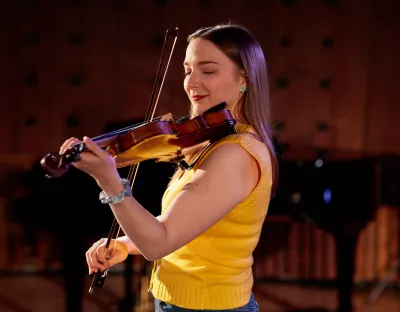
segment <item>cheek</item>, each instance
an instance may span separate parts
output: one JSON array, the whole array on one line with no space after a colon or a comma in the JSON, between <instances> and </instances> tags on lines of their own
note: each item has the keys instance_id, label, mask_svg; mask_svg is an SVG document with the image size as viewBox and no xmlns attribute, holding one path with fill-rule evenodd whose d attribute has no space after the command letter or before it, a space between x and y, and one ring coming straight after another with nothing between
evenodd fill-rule
<instances>
[{"instance_id":1,"label":"cheek","mask_svg":"<svg viewBox=\"0 0 400 312\"><path fill-rule=\"evenodd\" d=\"M235 89L237 89L237 85L230 81L226 81L228 82L223 83L218 87L217 92L220 98L221 97L225 99L225 100L232 101L236 99L239 93L239 91Z\"/></svg>"}]
</instances>

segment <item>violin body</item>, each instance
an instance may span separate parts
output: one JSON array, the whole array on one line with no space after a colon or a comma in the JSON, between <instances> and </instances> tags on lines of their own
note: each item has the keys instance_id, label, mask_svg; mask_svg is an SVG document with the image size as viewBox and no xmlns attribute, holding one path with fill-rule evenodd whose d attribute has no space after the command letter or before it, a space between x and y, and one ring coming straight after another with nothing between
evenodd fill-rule
<instances>
[{"instance_id":1,"label":"violin body","mask_svg":"<svg viewBox=\"0 0 400 312\"><path fill-rule=\"evenodd\" d=\"M177 162L195 151L199 150L209 144L235 132L234 127L237 121L233 119L229 111L220 107L225 107L225 103L221 103L215 107L194 118L176 122L170 117L164 117L160 120L153 121L145 123L139 126L103 135L93 139L101 148L103 148L113 156L116 162L117 168L138 164L142 161L150 159L167 162ZM68 170L72 162L80 160L79 154L85 151L85 143L80 143L71 148L61 155L54 153L47 154L42 158L41 163L43 168L47 173L47 177L59 177Z\"/></svg>"}]
</instances>

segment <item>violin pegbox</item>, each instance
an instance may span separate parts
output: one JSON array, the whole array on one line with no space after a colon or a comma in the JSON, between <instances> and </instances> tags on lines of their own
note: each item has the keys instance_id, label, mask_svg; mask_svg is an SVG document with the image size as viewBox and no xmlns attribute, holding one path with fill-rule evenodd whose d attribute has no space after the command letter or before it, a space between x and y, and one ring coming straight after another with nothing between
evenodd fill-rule
<instances>
[{"instance_id":1,"label":"violin pegbox","mask_svg":"<svg viewBox=\"0 0 400 312\"><path fill-rule=\"evenodd\" d=\"M79 143L73 146L64 153L65 160L70 163L71 162L77 162L81 160L81 158L80 154L84 151L86 147L85 143L81 142L83 143Z\"/></svg>"}]
</instances>

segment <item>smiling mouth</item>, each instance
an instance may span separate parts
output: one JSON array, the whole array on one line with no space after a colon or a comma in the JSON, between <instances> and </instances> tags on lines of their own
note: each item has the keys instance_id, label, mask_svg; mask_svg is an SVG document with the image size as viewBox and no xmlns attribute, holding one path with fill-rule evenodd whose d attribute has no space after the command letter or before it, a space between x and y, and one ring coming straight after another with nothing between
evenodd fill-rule
<instances>
[{"instance_id":1,"label":"smiling mouth","mask_svg":"<svg viewBox=\"0 0 400 312\"><path fill-rule=\"evenodd\" d=\"M201 100L206 97L206 95L202 96L197 95L195 96L190 97L195 101L197 101Z\"/></svg>"}]
</instances>

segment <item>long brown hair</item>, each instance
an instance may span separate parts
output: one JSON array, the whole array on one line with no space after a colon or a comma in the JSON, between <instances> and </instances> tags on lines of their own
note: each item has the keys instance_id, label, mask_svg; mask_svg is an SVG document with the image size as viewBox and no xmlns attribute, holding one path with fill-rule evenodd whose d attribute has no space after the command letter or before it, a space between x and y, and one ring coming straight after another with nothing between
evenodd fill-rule
<instances>
[{"instance_id":1,"label":"long brown hair","mask_svg":"<svg viewBox=\"0 0 400 312\"><path fill-rule=\"evenodd\" d=\"M187 41L188 45L192 40L200 38L211 42L218 48L241 69L245 71L247 91L243 93L242 101L239 102L236 108L241 123L250 124L254 129L261 139L268 147L271 157L273 181L272 194L274 194L277 186L278 178L278 163L276 154L273 143L272 131L270 121L270 99L267 66L265 58L261 47L257 41L248 30L240 25L230 23L228 24L222 24L211 27L201 28L188 36Z\"/></svg>"}]
</instances>

